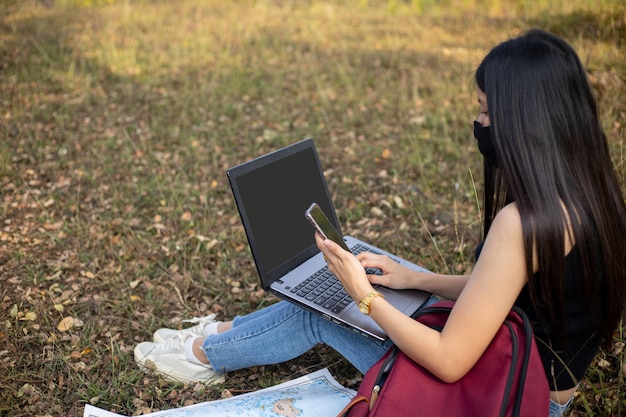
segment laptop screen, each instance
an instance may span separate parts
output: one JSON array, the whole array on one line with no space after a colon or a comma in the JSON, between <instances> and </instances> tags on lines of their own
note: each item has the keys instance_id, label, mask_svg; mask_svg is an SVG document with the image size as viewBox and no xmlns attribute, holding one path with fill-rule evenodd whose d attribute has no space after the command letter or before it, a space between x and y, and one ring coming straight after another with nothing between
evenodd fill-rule
<instances>
[{"instance_id":1,"label":"laptop screen","mask_svg":"<svg viewBox=\"0 0 626 417\"><path fill-rule=\"evenodd\" d=\"M316 150L312 139L306 139L228 170L228 176L247 236L256 265L265 289L274 281L318 252L314 239L314 230L303 214L312 202L317 202L338 230L340 229Z\"/></svg>"}]
</instances>

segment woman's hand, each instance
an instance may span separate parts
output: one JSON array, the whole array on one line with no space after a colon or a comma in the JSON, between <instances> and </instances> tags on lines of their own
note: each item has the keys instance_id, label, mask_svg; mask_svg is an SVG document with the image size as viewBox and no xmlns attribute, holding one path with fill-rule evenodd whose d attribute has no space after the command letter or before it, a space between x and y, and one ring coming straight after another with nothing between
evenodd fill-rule
<instances>
[{"instance_id":1,"label":"woman's hand","mask_svg":"<svg viewBox=\"0 0 626 417\"><path fill-rule=\"evenodd\" d=\"M380 270L383 274L372 274L368 275L369 281L373 284L379 284L389 288L398 289L420 289L420 280L421 272L412 271L396 262L387 256L376 254L369 252L362 252L356 256L363 268L375 268Z\"/></svg>"},{"instance_id":2,"label":"woman's hand","mask_svg":"<svg viewBox=\"0 0 626 417\"><path fill-rule=\"evenodd\" d=\"M344 287L347 292L356 303L360 302L363 298L373 290L373 288L369 281L361 262L351 253L345 250L331 240L322 238L318 233L315 233L315 237L318 248L322 251L330 271L337 277Z\"/></svg>"}]
</instances>

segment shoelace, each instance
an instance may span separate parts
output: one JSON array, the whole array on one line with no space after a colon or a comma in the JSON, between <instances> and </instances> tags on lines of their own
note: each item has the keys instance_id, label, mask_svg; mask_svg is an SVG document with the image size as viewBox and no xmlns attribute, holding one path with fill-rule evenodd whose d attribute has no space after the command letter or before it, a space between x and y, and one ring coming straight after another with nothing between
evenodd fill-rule
<instances>
[{"instance_id":1,"label":"shoelace","mask_svg":"<svg viewBox=\"0 0 626 417\"><path fill-rule=\"evenodd\" d=\"M191 332L186 331L182 330L174 338L169 339L162 343L155 346L151 351L151 353L172 352L178 351L184 347L185 341L191 337L197 337L197 335Z\"/></svg>"},{"instance_id":2,"label":"shoelace","mask_svg":"<svg viewBox=\"0 0 626 417\"><path fill-rule=\"evenodd\" d=\"M183 320L183 322L195 324L198 324L201 328L208 324L212 322L215 322L216 314L212 314L204 317L194 317L190 319Z\"/></svg>"}]
</instances>

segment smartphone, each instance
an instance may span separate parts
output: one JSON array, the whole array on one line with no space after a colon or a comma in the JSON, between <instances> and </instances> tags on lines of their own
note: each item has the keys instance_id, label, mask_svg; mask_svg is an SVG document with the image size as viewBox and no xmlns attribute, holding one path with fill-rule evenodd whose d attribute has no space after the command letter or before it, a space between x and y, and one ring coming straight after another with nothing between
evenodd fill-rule
<instances>
[{"instance_id":1,"label":"smartphone","mask_svg":"<svg viewBox=\"0 0 626 417\"><path fill-rule=\"evenodd\" d=\"M313 203L305 212L305 216L313 226L318 233L326 239L330 239L342 247L346 251L351 252L340 234L335 228L317 203Z\"/></svg>"}]
</instances>

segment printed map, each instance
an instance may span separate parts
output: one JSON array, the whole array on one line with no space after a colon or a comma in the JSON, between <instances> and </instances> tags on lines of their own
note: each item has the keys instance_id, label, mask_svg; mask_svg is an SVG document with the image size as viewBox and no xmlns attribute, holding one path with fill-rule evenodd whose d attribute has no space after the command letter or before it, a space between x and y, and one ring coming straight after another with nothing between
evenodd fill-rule
<instances>
[{"instance_id":1,"label":"printed map","mask_svg":"<svg viewBox=\"0 0 626 417\"><path fill-rule=\"evenodd\" d=\"M336 416L351 399L355 395L354 391L341 386L333 378L326 368L295 380L262 390L226 399L198 404L176 409L162 411L144 415L152 417L198 417L202 416L221 417L309 417ZM87 405L83 417L120 417L120 415L112 413Z\"/></svg>"}]
</instances>

